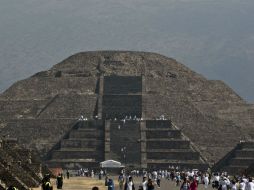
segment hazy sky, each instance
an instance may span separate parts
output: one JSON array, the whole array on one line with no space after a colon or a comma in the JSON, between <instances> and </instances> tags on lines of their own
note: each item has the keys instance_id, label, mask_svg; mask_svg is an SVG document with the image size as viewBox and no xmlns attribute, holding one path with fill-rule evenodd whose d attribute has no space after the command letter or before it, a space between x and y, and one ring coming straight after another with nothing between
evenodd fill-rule
<instances>
[{"instance_id":1,"label":"hazy sky","mask_svg":"<svg viewBox=\"0 0 254 190\"><path fill-rule=\"evenodd\" d=\"M80 51L103 50L131 50L156 52L176 59L195 71L202 74L209 79L223 80L247 101L254 103L254 0L100 0L23 0L0 0L0 91L4 90L17 80L26 78L37 72L47 69L71 55Z\"/></svg>"}]
</instances>

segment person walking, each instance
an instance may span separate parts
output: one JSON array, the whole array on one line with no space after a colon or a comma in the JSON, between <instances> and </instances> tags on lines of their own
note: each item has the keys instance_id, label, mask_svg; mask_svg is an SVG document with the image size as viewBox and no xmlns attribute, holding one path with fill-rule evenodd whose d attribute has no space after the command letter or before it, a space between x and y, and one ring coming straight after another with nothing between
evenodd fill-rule
<instances>
[{"instance_id":1,"label":"person walking","mask_svg":"<svg viewBox=\"0 0 254 190\"><path fill-rule=\"evenodd\" d=\"M192 182L190 184L190 190L197 190L198 184L197 179L196 181L195 176L192 180Z\"/></svg>"},{"instance_id":2,"label":"person walking","mask_svg":"<svg viewBox=\"0 0 254 190\"><path fill-rule=\"evenodd\" d=\"M62 189L63 183L63 178L62 174L59 173L56 179L57 189Z\"/></svg>"},{"instance_id":3,"label":"person walking","mask_svg":"<svg viewBox=\"0 0 254 190\"><path fill-rule=\"evenodd\" d=\"M142 188L143 190L147 190L147 183L148 185L147 177L145 175L143 178L142 184Z\"/></svg>"},{"instance_id":4,"label":"person walking","mask_svg":"<svg viewBox=\"0 0 254 190\"><path fill-rule=\"evenodd\" d=\"M207 174L205 174L204 179L204 185L205 189L207 189L209 184L209 175Z\"/></svg>"},{"instance_id":5,"label":"person walking","mask_svg":"<svg viewBox=\"0 0 254 190\"><path fill-rule=\"evenodd\" d=\"M108 186L108 190L114 190L114 183L112 179L108 179L107 186Z\"/></svg>"},{"instance_id":6,"label":"person walking","mask_svg":"<svg viewBox=\"0 0 254 190\"><path fill-rule=\"evenodd\" d=\"M184 180L180 188L180 190L190 190L190 183L189 182L185 177Z\"/></svg>"},{"instance_id":7,"label":"person walking","mask_svg":"<svg viewBox=\"0 0 254 190\"><path fill-rule=\"evenodd\" d=\"M68 180L70 176L70 175L69 171L67 170L66 174L67 178Z\"/></svg>"},{"instance_id":8,"label":"person walking","mask_svg":"<svg viewBox=\"0 0 254 190\"><path fill-rule=\"evenodd\" d=\"M119 190L123 190L124 188L124 177L123 173L121 173L118 178Z\"/></svg>"},{"instance_id":9,"label":"person walking","mask_svg":"<svg viewBox=\"0 0 254 190\"><path fill-rule=\"evenodd\" d=\"M133 178L130 176L128 180L129 181L126 181L125 185L124 190L135 190L135 187L133 182Z\"/></svg>"},{"instance_id":10,"label":"person walking","mask_svg":"<svg viewBox=\"0 0 254 190\"><path fill-rule=\"evenodd\" d=\"M147 190L154 190L155 189L154 186L152 179L149 178L147 184Z\"/></svg>"},{"instance_id":11,"label":"person walking","mask_svg":"<svg viewBox=\"0 0 254 190\"><path fill-rule=\"evenodd\" d=\"M254 183L252 182L252 178L249 178L249 180L246 186L246 190L254 190Z\"/></svg>"},{"instance_id":12,"label":"person walking","mask_svg":"<svg viewBox=\"0 0 254 190\"><path fill-rule=\"evenodd\" d=\"M16 187L11 185L12 186L9 186L7 190L18 190Z\"/></svg>"},{"instance_id":13,"label":"person walking","mask_svg":"<svg viewBox=\"0 0 254 190\"><path fill-rule=\"evenodd\" d=\"M50 175L48 174L46 175L45 175L42 181L42 190L53 190L53 187L50 181Z\"/></svg>"}]
</instances>

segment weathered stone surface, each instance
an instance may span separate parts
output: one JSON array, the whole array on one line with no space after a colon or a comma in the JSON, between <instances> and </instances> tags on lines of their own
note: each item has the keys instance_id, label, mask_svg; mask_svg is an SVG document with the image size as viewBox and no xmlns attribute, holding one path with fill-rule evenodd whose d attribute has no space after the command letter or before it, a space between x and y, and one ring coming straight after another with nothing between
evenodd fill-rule
<instances>
[{"instance_id":1,"label":"weathered stone surface","mask_svg":"<svg viewBox=\"0 0 254 190\"><path fill-rule=\"evenodd\" d=\"M75 121L82 113L86 118L91 118L97 115L103 119L107 117L121 117L125 115L129 115L141 117L145 120L152 120L163 114L166 118L170 119L193 144L198 147L200 155L204 156L210 163L215 163L231 150L242 139L250 140L254 138L254 106L248 104L229 87L221 81L211 81L196 73L174 60L155 53L102 51L104 52L87 52L75 54L48 70L36 74L29 78L16 83L0 95L0 104L1 110L0 123L1 135L17 136L21 143L38 150L42 155L46 155L72 128ZM153 146L152 142L148 141L147 146ZM154 162L150 159L152 168Z\"/></svg>"},{"instance_id":2,"label":"weathered stone surface","mask_svg":"<svg viewBox=\"0 0 254 190\"><path fill-rule=\"evenodd\" d=\"M17 140L13 139L3 139L2 144L0 148L0 178L1 182L5 184L7 187L11 185L13 185L20 189L26 190L32 187L38 187L41 181L41 165L33 155L34 155L32 151L21 147L17 144Z\"/></svg>"},{"instance_id":3,"label":"weathered stone surface","mask_svg":"<svg viewBox=\"0 0 254 190\"><path fill-rule=\"evenodd\" d=\"M213 166L215 170L226 171L232 174L253 174L253 170L250 170L253 168L254 160L254 141L250 141L244 142L246 141L242 141L233 148L235 149L233 149L222 158L217 164Z\"/></svg>"}]
</instances>

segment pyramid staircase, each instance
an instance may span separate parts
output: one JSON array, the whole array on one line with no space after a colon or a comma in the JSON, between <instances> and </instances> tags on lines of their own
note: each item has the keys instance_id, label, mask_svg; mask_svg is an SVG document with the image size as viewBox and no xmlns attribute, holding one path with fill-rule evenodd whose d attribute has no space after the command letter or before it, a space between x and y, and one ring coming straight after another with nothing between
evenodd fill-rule
<instances>
[{"instance_id":1,"label":"pyramid staircase","mask_svg":"<svg viewBox=\"0 0 254 190\"><path fill-rule=\"evenodd\" d=\"M147 168L155 169L162 168L166 169L170 166L177 166L183 169L196 169L205 170L209 167L204 158L202 158L198 150L191 144L190 140L186 138L178 128L174 126L170 120L147 120L145 129L143 129L144 133L145 131L146 145Z\"/></svg>"},{"instance_id":2,"label":"pyramid staircase","mask_svg":"<svg viewBox=\"0 0 254 190\"><path fill-rule=\"evenodd\" d=\"M133 120L128 120L124 122L119 120L116 121L106 121L106 125L108 125L109 129L108 133L109 141L106 142L110 145L109 146L108 150L106 147L105 159L112 159L120 162L130 168L140 168L141 157L140 136L140 122Z\"/></svg>"},{"instance_id":3,"label":"pyramid staircase","mask_svg":"<svg viewBox=\"0 0 254 190\"><path fill-rule=\"evenodd\" d=\"M59 144L59 148L52 151L50 156L48 159L47 163L49 167L77 168L84 167L90 167L88 168L98 167L98 163L104 160L104 155L102 154L104 150L104 127L102 120L91 120L87 121L82 121L78 122L74 128L70 131L66 137L61 140Z\"/></svg>"},{"instance_id":4,"label":"pyramid staircase","mask_svg":"<svg viewBox=\"0 0 254 190\"><path fill-rule=\"evenodd\" d=\"M222 159L217 163L214 165L213 170L216 171L225 171L231 174L242 174L247 172L249 168L251 168L254 163L254 141L241 141L237 146Z\"/></svg>"}]
</instances>

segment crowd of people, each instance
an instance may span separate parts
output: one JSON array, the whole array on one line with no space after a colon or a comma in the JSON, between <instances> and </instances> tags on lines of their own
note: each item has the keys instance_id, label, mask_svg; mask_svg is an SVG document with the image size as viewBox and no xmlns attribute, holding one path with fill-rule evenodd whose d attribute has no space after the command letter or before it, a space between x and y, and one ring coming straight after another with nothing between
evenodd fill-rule
<instances>
[{"instance_id":1,"label":"crowd of people","mask_svg":"<svg viewBox=\"0 0 254 190\"><path fill-rule=\"evenodd\" d=\"M197 170L190 170L180 171L179 167L173 167L168 170L155 170L151 171L141 170L134 170L127 172L123 169L117 179L119 190L135 190L135 186L139 190L150 190L159 189L161 186L161 181L164 180L168 181L173 184L177 189L182 190L197 190L202 183L202 189L212 188L216 190L254 190L254 183L251 177L243 175L241 176L231 176L226 172L219 173L217 172L213 173L209 170L205 172L201 172ZM108 190L115 190L114 180L109 175L106 170L99 170L95 172L94 170L86 168L81 168L76 172L76 176L96 178L100 180L105 180L105 184ZM62 189L65 176L69 179L70 175L68 170L62 174L60 172L56 178L57 189ZM50 175L45 175L42 181L42 190L52 190L53 186L50 180ZM13 185L7 189L10 190L17 190Z\"/></svg>"},{"instance_id":2,"label":"crowd of people","mask_svg":"<svg viewBox=\"0 0 254 190\"><path fill-rule=\"evenodd\" d=\"M203 184L203 188L206 189L210 186L214 189L221 190L254 190L254 183L251 177L241 176L229 176L226 172L218 173L212 173L209 171L203 172L197 171L199 170L183 171L181 172L177 170L173 170L169 171L165 170L161 170L149 172L145 171L134 170L127 174L121 173L118 178L119 190L135 190L134 181L133 183L133 178L138 177L142 177L142 182L138 183L139 187L139 190L153 190L161 187L161 180L168 180L175 184L175 186L181 190L197 190L200 184ZM114 184L112 180L106 175L105 181L105 185L108 186L108 190L114 190Z\"/></svg>"}]
</instances>

